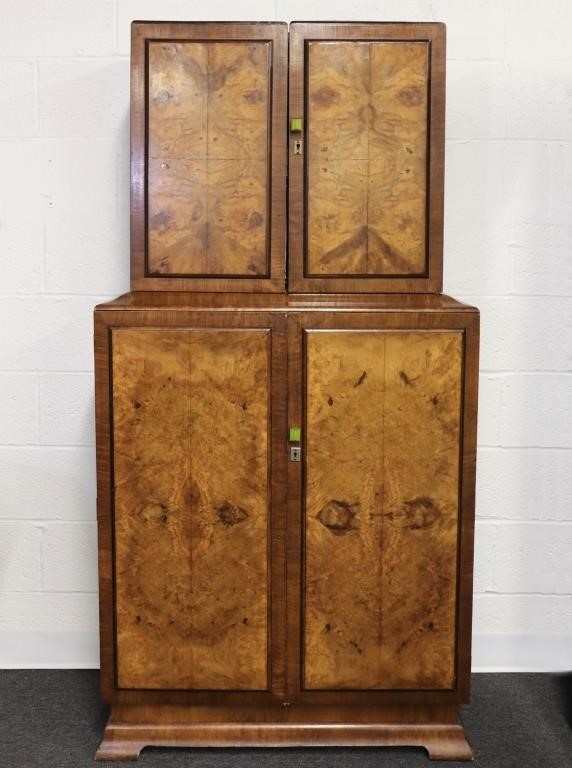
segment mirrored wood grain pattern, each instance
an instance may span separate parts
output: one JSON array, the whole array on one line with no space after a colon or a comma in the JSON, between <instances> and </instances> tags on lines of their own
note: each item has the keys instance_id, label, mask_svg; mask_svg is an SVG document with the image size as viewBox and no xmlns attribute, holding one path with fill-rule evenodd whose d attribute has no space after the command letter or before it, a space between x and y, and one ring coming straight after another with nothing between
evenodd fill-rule
<instances>
[{"instance_id":1,"label":"mirrored wood grain pattern","mask_svg":"<svg viewBox=\"0 0 572 768\"><path fill-rule=\"evenodd\" d=\"M426 261L426 201L428 50L426 42L393 42L321 41L308 43L308 158L307 271L313 275L410 275L423 273Z\"/></svg>"},{"instance_id":2,"label":"mirrored wood grain pattern","mask_svg":"<svg viewBox=\"0 0 572 768\"><path fill-rule=\"evenodd\" d=\"M462 360L462 334L458 332L307 332L307 439L305 543L305 643L304 682L307 689L451 689L454 683L456 577Z\"/></svg>"},{"instance_id":3,"label":"mirrored wood grain pattern","mask_svg":"<svg viewBox=\"0 0 572 768\"><path fill-rule=\"evenodd\" d=\"M267 690L268 386L268 331L154 330L114 330L113 335L113 412L114 444L117 671L119 688L172 689Z\"/></svg>"},{"instance_id":4,"label":"mirrored wood grain pattern","mask_svg":"<svg viewBox=\"0 0 572 768\"><path fill-rule=\"evenodd\" d=\"M149 140L147 191L148 197L147 265L153 275L230 275L254 277L267 273L269 99L270 89L270 44L261 42L180 42L165 41L149 43L148 136Z\"/></svg>"}]
</instances>

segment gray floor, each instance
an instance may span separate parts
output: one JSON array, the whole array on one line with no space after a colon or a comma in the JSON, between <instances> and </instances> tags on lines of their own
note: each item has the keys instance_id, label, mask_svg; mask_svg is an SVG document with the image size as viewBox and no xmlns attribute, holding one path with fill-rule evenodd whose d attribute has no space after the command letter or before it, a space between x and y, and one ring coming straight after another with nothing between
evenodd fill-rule
<instances>
[{"instance_id":1,"label":"gray floor","mask_svg":"<svg viewBox=\"0 0 572 768\"><path fill-rule=\"evenodd\" d=\"M1 670L0 675L0 767L5 768L77 768L94 765L93 757L104 726L107 710L98 700L98 680L96 671L25 671ZM472 703L463 709L463 722L479 768L565 768L572 765L572 675L499 674L474 676ZM459 763L429 762L424 751L415 749L306 749L284 750L251 749L231 750L145 749L138 763L141 767L162 766L197 768L387 768L414 768L418 766L466 766L471 764ZM98 763L102 766L113 766L119 763Z\"/></svg>"}]
</instances>

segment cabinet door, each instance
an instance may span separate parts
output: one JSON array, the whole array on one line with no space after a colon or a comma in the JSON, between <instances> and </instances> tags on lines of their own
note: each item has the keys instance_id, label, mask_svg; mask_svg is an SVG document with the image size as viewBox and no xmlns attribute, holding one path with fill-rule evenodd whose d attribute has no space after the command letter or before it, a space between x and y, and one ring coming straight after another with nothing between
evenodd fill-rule
<instances>
[{"instance_id":1,"label":"cabinet door","mask_svg":"<svg viewBox=\"0 0 572 768\"><path fill-rule=\"evenodd\" d=\"M303 532L302 687L308 690L331 689L449 689L455 688L460 516L460 483L464 334L462 330L381 330L375 320L368 328L365 320L360 327L309 327L304 331L305 469Z\"/></svg>"},{"instance_id":2,"label":"cabinet door","mask_svg":"<svg viewBox=\"0 0 572 768\"><path fill-rule=\"evenodd\" d=\"M132 288L149 290L284 291L284 247L286 168L286 78L287 28L285 24L213 23L135 23L133 27L132 71Z\"/></svg>"},{"instance_id":3,"label":"cabinet door","mask_svg":"<svg viewBox=\"0 0 572 768\"><path fill-rule=\"evenodd\" d=\"M290 115L303 117L302 132L290 132L290 273L293 290L304 292L367 291L425 292L441 290L442 263L445 27L441 24L309 24L291 24L290 65Z\"/></svg>"},{"instance_id":4,"label":"cabinet door","mask_svg":"<svg viewBox=\"0 0 572 768\"><path fill-rule=\"evenodd\" d=\"M273 387L281 386L275 367L281 364L280 334L266 327L224 328L194 327L114 327L110 332L110 373L112 441L112 501L111 534L114 582L114 665L108 657L109 597L105 597L109 568L103 543L102 582L104 625L102 664L106 680L112 665L115 669L114 690L265 691L279 689L280 659L271 668L272 646L283 648L283 621L275 620L282 588L283 556L281 552L282 501L275 485L271 489L272 437L284 408L270 406ZM99 518L105 530L104 501ZM102 478L99 495L104 498L105 482Z\"/></svg>"}]
</instances>

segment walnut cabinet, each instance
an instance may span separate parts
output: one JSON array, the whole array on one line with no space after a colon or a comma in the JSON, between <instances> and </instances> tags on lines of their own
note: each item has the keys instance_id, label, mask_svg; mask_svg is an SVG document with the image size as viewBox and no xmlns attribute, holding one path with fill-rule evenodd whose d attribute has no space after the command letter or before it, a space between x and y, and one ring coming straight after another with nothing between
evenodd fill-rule
<instances>
[{"instance_id":1,"label":"walnut cabinet","mask_svg":"<svg viewBox=\"0 0 572 768\"><path fill-rule=\"evenodd\" d=\"M457 710L469 697L479 312L441 293L444 73L444 27L438 24L137 23L132 26L132 292L95 308L95 333L102 695L112 708L97 758L136 758L144 746L423 746L432 758L471 759Z\"/></svg>"}]
</instances>

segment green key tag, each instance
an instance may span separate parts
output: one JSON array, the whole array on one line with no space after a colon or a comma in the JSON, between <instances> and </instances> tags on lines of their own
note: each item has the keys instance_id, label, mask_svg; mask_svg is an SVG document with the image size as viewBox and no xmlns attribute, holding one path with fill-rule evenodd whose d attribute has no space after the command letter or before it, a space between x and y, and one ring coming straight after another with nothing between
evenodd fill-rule
<instances>
[{"instance_id":1,"label":"green key tag","mask_svg":"<svg viewBox=\"0 0 572 768\"><path fill-rule=\"evenodd\" d=\"M293 133L301 133L303 129L303 117L290 117L290 131Z\"/></svg>"},{"instance_id":2,"label":"green key tag","mask_svg":"<svg viewBox=\"0 0 572 768\"><path fill-rule=\"evenodd\" d=\"M289 428L289 442L300 442L301 438L301 428L298 426L294 426Z\"/></svg>"}]
</instances>

